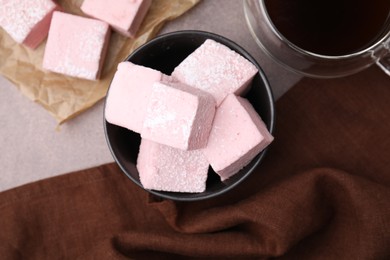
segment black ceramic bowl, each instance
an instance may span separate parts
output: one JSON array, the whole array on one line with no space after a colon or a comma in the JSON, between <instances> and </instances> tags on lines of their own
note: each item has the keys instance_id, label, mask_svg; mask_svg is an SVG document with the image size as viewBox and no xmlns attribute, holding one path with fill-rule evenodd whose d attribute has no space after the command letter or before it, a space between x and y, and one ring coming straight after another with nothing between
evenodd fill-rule
<instances>
[{"instance_id":1,"label":"black ceramic bowl","mask_svg":"<svg viewBox=\"0 0 390 260\"><path fill-rule=\"evenodd\" d=\"M272 133L274 128L274 102L272 92L266 77L255 59L251 57L249 53L232 41L221 36L212 33L199 31L180 31L163 35L152 40L135 50L126 60L131 62L158 70L169 76L175 67L198 47L207 39L212 39L225 45L243 56L254 64L258 68L259 73L255 75L250 91L245 96L259 114L267 126L268 130ZM124 128L108 123L104 118L104 125L107 143L115 160L126 175L139 186L142 187L136 167L137 156L139 149L140 139L140 135ZM267 149L266 149L259 154L245 167L236 174L224 182L221 182L219 178L213 170L209 167L208 177L205 191L201 193L188 193L168 192L149 190L151 193L164 198L181 201L192 201L205 199L214 197L224 193L232 189L248 177L259 164L263 158Z\"/></svg>"}]
</instances>

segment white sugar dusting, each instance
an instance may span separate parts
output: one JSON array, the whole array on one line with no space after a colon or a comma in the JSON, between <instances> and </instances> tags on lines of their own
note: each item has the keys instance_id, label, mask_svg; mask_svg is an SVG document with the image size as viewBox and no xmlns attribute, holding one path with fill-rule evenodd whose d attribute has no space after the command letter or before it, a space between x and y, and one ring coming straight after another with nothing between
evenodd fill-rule
<instances>
[{"instance_id":1,"label":"white sugar dusting","mask_svg":"<svg viewBox=\"0 0 390 260\"><path fill-rule=\"evenodd\" d=\"M146 121L145 120L144 126L148 128L153 129L157 127L163 127L170 123L174 122L176 118L176 115L177 114L168 112L161 107L156 106L155 108L158 110L162 111L166 111L163 113L159 113L159 116L157 117L150 117L150 119Z\"/></svg>"},{"instance_id":2,"label":"white sugar dusting","mask_svg":"<svg viewBox=\"0 0 390 260\"><path fill-rule=\"evenodd\" d=\"M219 104L227 94L234 93L248 82L254 75L257 71L256 67L250 62L234 51L223 45L212 40L207 40L180 64L175 69L172 75L187 84L211 93Z\"/></svg>"},{"instance_id":3,"label":"white sugar dusting","mask_svg":"<svg viewBox=\"0 0 390 260\"><path fill-rule=\"evenodd\" d=\"M95 79L96 77L97 72L92 71L82 67L78 64L74 64L72 60L67 57L66 58L59 61L58 65L52 68L52 71L59 73L64 74L71 76L83 78L88 79Z\"/></svg>"},{"instance_id":4,"label":"white sugar dusting","mask_svg":"<svg viewBox=\"0 0 390 260\"><path fill-rule=\"evenodd\" d=\"M145 118L143 124L143 129L141 133L141 137L178 148L188 150L198 149L204 147L207 143L208 134L210 129L215 110L215 103L211 95L198 89L182 84L176 84L168 85L160 82L154 83L148 104Z\"/></svg>"},{"instance_id":5,"label":"white sugar dusting","mask_svg":"<svg viewBox=\"0 0 390 260\"><path fill-rule=\"evenodd\" d=\"M19 43L23 42L31 31L40 21L44 19L47 14L54 9L55 5L54 3L48 0L37 0L33 1L23 0L13 0L15 1L0 0L0 26L4 28L13 39Z\"/></svg>"},{"instance_id":6,"label":"white sugar dusting","mask_svg":"<svg viewBox=\"0 0 390 260\"><path fill-rule=\"evenodd\" d=\"M177 117L177 113L174 111L170 111L166 103L164 98L160 98L163 96L167 96L168 87L162 84L155 84L152 89L152 93L150 98L149 105L147 111L147 116L144 122L144 126L150 130L157 128L162 128L167 127L167 125L175 121Z\"/></svg>"},{"instance_id":7,"label":"white sugar dusting","mask_svg":"<svg viewBox=\"0 0 390 260\"><path fill-rule=\"evenodd\" d=\"M207 175L209 164L201 150L186 151L174 148L147 140L142 139L139 158L137 165L140 175L140 179L145 188L149 189L179 192L201 192L205 190Z\"/></svg>"},{"instance_id":8,"label":"white sugar dusting","mask_svg":"<svg viewBox=\"0 0 390 260\"><path fill-rule=\"evenodd\" d=\"M95 63L99 63L101 58L101 54L104 47L105 39L107 33L108 27L107 25L98 21L94 23L94 20L91 24L90 30L87 30L81 33L80 34L80 47L79 52L80 50L81 58L86 62Z\"/></svg>"}]
</instances>

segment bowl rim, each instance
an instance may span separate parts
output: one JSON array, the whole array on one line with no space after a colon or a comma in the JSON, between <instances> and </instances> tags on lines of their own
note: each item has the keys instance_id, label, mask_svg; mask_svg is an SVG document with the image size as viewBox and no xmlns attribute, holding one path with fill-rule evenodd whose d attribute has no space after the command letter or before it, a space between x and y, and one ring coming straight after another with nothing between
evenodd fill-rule
<instances>
[{"instance_id":1,"label":"bowl rim","mask_svg":"<svg viewBox=\"0 0 390 260\"><path fill-rule=\"evenodd\" d=\"M161 34L141 45L134 50L121 62L130 60L140 50L146 47L146 46L166 39L166 38L189 35L200 35L217 41L225 45L229 48L232 49L251 62L258 69L258 73L267 93L267 98L270 104L269 108L270 118L269 126L267 125L268 130L272 135L274 132L276 118L275 111L275 102L273 92L269 82L262 68L257 61L252 55L237 43L221 35L211 32L199 30L180 30L177 31ZM113 157L116 164L119 166L123 173L137 185L146 191L161 198L176 201L199 201L216 197L226 193L236 187L246 179L257 167L263 159L268 150L269 146L259 153L261 153L259 158L253 165L243 176L233 183L224 187L217 191L212 193L207 193L203 196L187 197L181 197L179 192L170 192L145 189L140 182L127 172L127 169L125 168L117 157L112 147L109 139L107 127L109 123L105 118L105 111L107 98L112 81L111 79L104 99L103 114L103 125L106 142Z\"/></svg>"}]
</instances>

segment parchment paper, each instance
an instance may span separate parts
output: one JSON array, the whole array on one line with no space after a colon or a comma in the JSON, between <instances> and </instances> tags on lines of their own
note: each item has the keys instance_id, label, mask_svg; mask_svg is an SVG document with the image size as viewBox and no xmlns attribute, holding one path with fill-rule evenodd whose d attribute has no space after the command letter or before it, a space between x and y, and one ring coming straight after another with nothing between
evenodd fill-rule
<instances>
[{"instance_id":1,"label":"parchment paper","mask_svg":"<svg viewBox=\"0 0 390 260\"><path fill-rule=\"evenodd\" d=\"M114 32L111 36L109 48L103 68L101 79L97 81L90 81L66 76L46 71L42 69L42 62L46 40L37 49L32 50L17 43L0 27L0 73L14 83L19 90L30 99L42 105L60 124L88 109L105 96L110 82L116 70L117 63L123 60L135 49L155 36L162 27L165 22L176 18L184 13L199 2L201 0L153 0L152 5L139 30L136 38L132 39L126 38ZM82 0L59 0L58 2L63 8L65 12L86 16L81 12L80 7Z\"/></svg>"}]
</instances>

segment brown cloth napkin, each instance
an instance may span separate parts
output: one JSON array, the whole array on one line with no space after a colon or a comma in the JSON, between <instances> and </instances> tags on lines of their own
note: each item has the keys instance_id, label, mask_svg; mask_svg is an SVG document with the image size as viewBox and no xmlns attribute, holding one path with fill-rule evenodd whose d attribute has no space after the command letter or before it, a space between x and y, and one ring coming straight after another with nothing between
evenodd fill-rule
<instances>
[{"instance_id":1,"label":"brown cloth napkin","mask_svg":"<svg viewBox=\"0 0 390 260\"><path fill-rule=\"evenodd\" d=\"M29 184L0 194L0 254L2 259L123 259L132 258L159 259L208 257L217 258L231 258L331 259L390 259L390 79L376 68L371 68L358 74L340 79L326 80L304 79L277 102L277 119L275 139L262 165L240 186L226 194L214 199L191 203L175 202L151 196L126 178L114 163Z\"/></svg>"}]
</instances>

